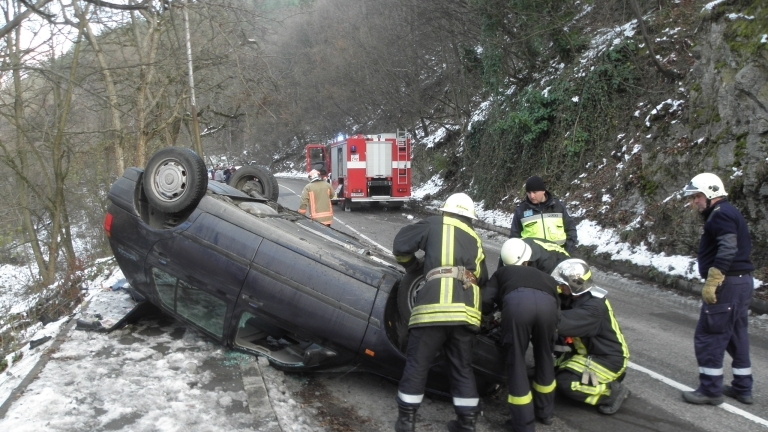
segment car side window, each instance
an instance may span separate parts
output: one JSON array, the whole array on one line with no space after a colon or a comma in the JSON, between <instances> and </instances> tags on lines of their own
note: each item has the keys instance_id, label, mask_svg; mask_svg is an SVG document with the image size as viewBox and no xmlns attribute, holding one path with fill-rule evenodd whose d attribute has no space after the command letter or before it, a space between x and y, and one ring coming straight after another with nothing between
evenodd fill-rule
<instances>
[{"instance_id":1,"label":"car side window","mask_svg":"<svg viewBox=\"0 0 768 432\"><path fill-rule=\"evenodd\" d=\"M224 321L227 310L227 305L225 301L187 283L157 268L152 268L153 277L160 299L164 306L219 338L223 337Z\"/></svg>"}]
</instances>

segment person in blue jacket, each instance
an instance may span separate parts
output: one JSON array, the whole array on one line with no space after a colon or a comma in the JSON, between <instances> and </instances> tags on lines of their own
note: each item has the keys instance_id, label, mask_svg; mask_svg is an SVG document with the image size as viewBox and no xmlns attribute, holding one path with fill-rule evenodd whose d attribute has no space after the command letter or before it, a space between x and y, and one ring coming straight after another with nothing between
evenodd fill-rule
<instances>
[{"instance_id":1,"label":"person in blue jacket","mask_svg":"<svg viewBox=\"0 0 768 432\"><path fill-rule=\"evenodd\" d=\"M696 208L705 221L698 251L698 270L705 282L702 291L703 302L694 337L694 348L699 370L699 386L695 391L682 392L683 399L688 403L718 405L723 402L723 395L731 397L745 404L753 404L752 393L753 380L749 352L748 329L748 309L753 295L754 283L751 273L755 270L750 260L751 240L746 221L740 212L727 201L725 188L720 178L713 173L703 173L694 177L684 189L684 195L690 197L692 206ZM723 386L723 364L725 351L731 356L733 379L730 385Z\"/></svg>"}]
</instances>

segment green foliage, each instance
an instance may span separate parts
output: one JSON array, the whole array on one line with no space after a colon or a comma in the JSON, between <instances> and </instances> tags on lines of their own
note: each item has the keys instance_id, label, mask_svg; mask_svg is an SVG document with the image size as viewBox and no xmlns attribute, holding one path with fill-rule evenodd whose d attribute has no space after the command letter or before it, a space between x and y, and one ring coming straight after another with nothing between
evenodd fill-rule
<instances>
[{"instance_id":1,"label":"green foliage","mask_svg":"<svg viewBox=\"0 0 768 432\"><path fill-rule=\"evenodd\" d=\"M743 132L736 136L736 144L734 148L734 166L741 166L743 157L746 155L746 149L747 145L746 138L748 136L748 132Z\"/></svg>"},{"instance_id":2,"label":"green foliage","mask_svg":"<svg viewBox=\"0 0 768 432\"><path fill-rule=\"evenodd\" d=\"M0 358L0 372L2 372L6 370L8 366L8 363L6 358L2 358L1 360Z\"/></svg>"},{"instance_id":3,"label":"green foliage","mask_svg":"<svg viewBox=\"0 0 768 432\"><path fill-rule=\"evenodd\" d=\"M748 58L756 55L760 52L768 49L768 44L760 42L764 34L768 34L768 7L766 7L765 0L742 0L733 5L728 8L728 12L742 14L746 17L726 20L727 26L724 35L729 46L732 51L740 53Z\"/></svg>"},{"instance_id":4,"label":"green foliage","mask_svg":"<svg viewBox=\"0 0 768 432\"><path fill-rule=\"evenodd\" d=\"M556 179L582 167L580 160L585 153L597 153L609 135L614 134L619 119L623 119L628 111L632 109L630 93L636 90L640 75L633 61L637 48L632 42L624 42L605 52L594 67L570 81L562 78L548 82L546 91L526 87L515 94L499 96L498 102L483 122L474 125L466 138L466 153L469 163L485 167L476 172L473 185L476 199L497 202L528 176L537 173ZM644 188L652 194L658 186L649 182Z\"/></svg>"}]
</instances>

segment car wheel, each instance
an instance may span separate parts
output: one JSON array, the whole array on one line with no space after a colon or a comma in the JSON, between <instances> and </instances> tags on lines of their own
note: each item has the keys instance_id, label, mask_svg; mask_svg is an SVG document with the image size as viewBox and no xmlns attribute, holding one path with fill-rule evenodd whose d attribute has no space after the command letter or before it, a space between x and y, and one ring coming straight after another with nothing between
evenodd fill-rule
<instances>
[{"instance_id":1,"label":"car wheel","mask_svg":"<svg viewBox=\"0 0 768 432\"><path fill-rule=\"evenodd\" d=\"M267 199L273 201L277 201L279 196L279 185L274 175L264 168L256 166L243 166L235 171L229 180L228 184L233 187L247 194L254 192Z\"/></svg>"},{"instance_id":2,"label":"car wheel","mask_svg":"<svg viewBox=\"0 0 768 432\"><path fill-rule=\"evenodd\" d=\"M397 297L398 310L403 323L407 325L410 319L410 316L414 306L416 298L420 290L424 287L426 279L423 274L410 274L406 273L402 278L399 287Z\"/></svg>"},{"instance_id":3,"label":"car wheel","mask_svg":"<svg viewBox=\"0 0 768 432\"><path fill-rule=\"evenodd\" d=\"M158 151L150 159L144 172L142 184L149 204L162 212L170 214L183 213L195 207L206 193L208 178L204 162L195 152L188 148L176 147L169 147Z\"/></svg>"}]
</instances>

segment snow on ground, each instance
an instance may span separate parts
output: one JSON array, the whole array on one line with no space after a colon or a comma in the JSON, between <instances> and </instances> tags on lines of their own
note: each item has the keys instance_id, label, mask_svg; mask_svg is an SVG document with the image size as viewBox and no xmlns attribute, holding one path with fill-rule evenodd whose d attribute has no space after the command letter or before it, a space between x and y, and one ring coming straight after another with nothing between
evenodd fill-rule
<instances>
[{"instance_id":1,"label":"snow on ground","mask_svg":"<svg viewBox=\"0 0 768 432\"><path fill-rule=\"evenodd\" d=\"M4 402L47 350L50 360L0 420L0 431L41 431L128 430L137 432L174 431L254 431L258 430L307 431L321 430L284 388L282 372L270 369L266 361L225 348L178 321L142 320L136 325L106 333L70 329L59 348L50 349L53 339L33 349L27 343L19 352L23 357L0 376L0 401ZM73 314L41 327L33 339L49 336L55 337L64 328L72 326L71 320L103 318L102 323L109 325L132 308L135 304L126 291L127 283L114 261L110 259L103 274L87 284L84 305ZM240 367L257 362L263 374L271 405L260 409L274 410L275 416L259 418L253 415L248 405L249 395L241 388L230 386L230 382L241 382Z\"/></svg>"}]
</instances>

